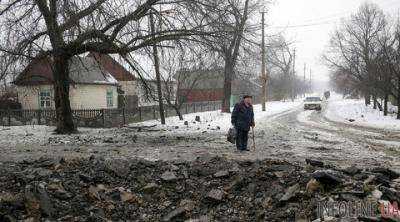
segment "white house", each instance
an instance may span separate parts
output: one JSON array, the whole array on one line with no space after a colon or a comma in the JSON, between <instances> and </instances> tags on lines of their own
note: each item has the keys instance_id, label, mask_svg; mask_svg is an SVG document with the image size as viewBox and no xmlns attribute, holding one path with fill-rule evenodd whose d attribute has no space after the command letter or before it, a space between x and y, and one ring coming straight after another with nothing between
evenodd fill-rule
<instances>
[{"instance_id":1,"label":"white house","mask_svg":"<svg viewBox=\"0 0 400 222\"><path fill-rule=\"evenodd\" d=\"M69 61L70 77L71 82L70 87L70 98L71 108L76 110L83 109L103 109L118 108L118 81L112 75L99 65L93 58L87 57L74 57ZM52 58L39 59L33 60L16 79L14 83L17 87L18 99L22 106L22 109L54 109L54 92L53 83Z\"/></svg>"}]
</instances>

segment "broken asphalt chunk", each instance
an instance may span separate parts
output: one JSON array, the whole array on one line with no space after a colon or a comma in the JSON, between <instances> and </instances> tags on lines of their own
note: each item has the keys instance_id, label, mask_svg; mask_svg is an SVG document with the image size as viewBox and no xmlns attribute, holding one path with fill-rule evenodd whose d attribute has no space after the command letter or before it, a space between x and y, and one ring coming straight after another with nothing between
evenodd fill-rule
<instances>
[{"instance_id":1,"label":"broken asphalt chunk","mask_svg":"<svg viewBox=\"0 0 400 222\"><path fill-rule=\"evenodd\" d=\"M342 179L338 177L338 172L330 170L316 170L312 175L312 177L316 179L317 181L326 186L336 186L342 183L343 183L343 181Z\"/></svg>"},{"instance_id":2,"label":"broken asphalt chunk","mask_svg":"<svg viewBox=\"0 0 400 222\"><path fill-rule=\"evenodd\" d=\"M225 171L219 171L214 174L214 177L219 178L221 178L229 176L229 172L224 170Z\"/></svg>"},{"instance_id":3,"label":"broken asphalt chunk","mask_svg":"<svg viewBox=\"0 0 400 222\"><path fill-rule=\"evenodd\" d=\"M178 178L174 172L170 171L168 171L164 172L161 176L161 178L163 181L170 182L176 181Z\"/></svg>"},{"instance_id":4,"label":"broken asphalt chunk","mask_svg":"<svg viewBox=\"0 0 400 222\"><path fill-rule=\"evenodd\" d=\"M298 184L296 184L292 186L287 189L285 193L280 199L279 201L281 202L285 202L289 200L294 197L299 190L300 189L300 185Z\"/></svg>"},{"instance_id":5,"label":"broken asphalt chunk","mask_svg":"<svg viewBox=\"0 0 400 222\"><path fill-rule=\"evenodd\" d=\"M27 209L31 214L31 216L39 216L40 218L39 214L43 214L44 216L49 217L51 218L54 214L55 211L53 205L47 192L44 183L34 182L34 183L25 187L25 205Z\"/></svg>"},{"instance_id":6,"label":"broken asphalt chunk","mask_svg":"<svg viewBox=\"0 0 400 222\"><path fill-rule=\"evenodd\" d=\"M390 180L393 180L399 178L400 176L399 172L397 172L388 168L376 167L378 168L373 168L371 171L375 173L378 173L386 176L389 177Z\"/></svg>"},{"instance_id":7,"label":"broken asphalt chunk","mask_svg":"<svg viewBox=\"0 0 400 222\"><path fill-rule=\"evenodd\" d=\"M319 167L323 167L324 165L325 164L321 161L309 159L306 159L306 164L308 164L312 166Z\"/></svg>"},{"instance_id":8,"label":"broken asphalt chunk","mask_svg":"<svg viewBox=\"0 0 400 222\"><path fill-rule=\"evenodd\" d=\"M209 201L210 200L217 202L221 202L224 199L225 193L223 190L217 189L213 189L209 192L208 193L206 197Z\"/></svg>"}]
</instances>

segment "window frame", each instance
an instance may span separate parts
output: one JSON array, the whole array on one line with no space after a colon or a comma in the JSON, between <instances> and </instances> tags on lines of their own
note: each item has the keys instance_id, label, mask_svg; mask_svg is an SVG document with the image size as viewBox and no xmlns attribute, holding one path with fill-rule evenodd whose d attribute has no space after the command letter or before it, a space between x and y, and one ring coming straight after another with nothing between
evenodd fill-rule
<instances>
[{"instance_id":1,"label":"window frame","mask_svg":"<svg viewBox=\"0 0 400 222\"><path fill-rule=\"evenodd\" d=\"M51 109L52 107L52 99L51 90L47 89L41 89L38 94L38 104L40 109ZM43 94L47 94L48 95L43 95Z\"/></svg>"},{"instance_id":2,"label":"window frame","mask_svg":"<svg viewBox=\"0 0 400 222\"><path fill-rule=\"evenodd\" d=\"M106 94L106 104L107 108L111 108L114 107L114 91L111 89L107 89Z\"/></svg>"}]
</instances>

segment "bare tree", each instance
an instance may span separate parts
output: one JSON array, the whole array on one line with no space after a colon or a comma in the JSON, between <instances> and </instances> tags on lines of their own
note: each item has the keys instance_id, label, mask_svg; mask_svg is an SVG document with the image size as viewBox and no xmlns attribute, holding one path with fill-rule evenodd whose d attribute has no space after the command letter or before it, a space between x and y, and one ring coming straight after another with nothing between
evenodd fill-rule
<instances>
[{"instance_id":1,"label":"bare tree","mask_svg":"<svg viewBox=\"0 0 400 222\"><path fill-rule=\"evenodd\" d=\"M358 89L357 87L354 87L356 83L349 77L352 75L347 74L345 70L339 68L335 70L331 70L330 83L330 85L334 88L336 92L343 94L343 97L357 95L359 94Z\"/></svg>"},{"instance_id":2,"label":"bare tree","mask_svg":"<svg viewBox=\"0 0 400 222\"><path fill-rule=\"evenodd\" d=\"M90 51L107 54L119 54L125 58L129 53L163 42L204 34L204 20L188 20L188 7L196 8L194 1L171 1L155 0L135 1L121 0L117 1L105 0L74 0L70 1L46 0L7 0L2 2L0 10L1 26L8 32L4 34L12 44L1 44L0 50L7 53L32 59L52 56L52 63L55 95L54 97L57 116L57 133L71 133L76 131L76 127L73 121L69 97L69 60L73 57ZM150 13L165 20L168 25L162 30L151 32L146 25ZM174 11L174 16L166 15L155 9L157 5L165 5Z\"/></svg>"},{"instance_id":3,"label":"bare tree","mask_svg":"<svg viewBox=\"0 0 400 222\"><path fill-rule=\"evenodd\" d=\"M292 53L292 49L290 48L290 44L285 40L283 36L278 36L275 38L270 39L270 41L267 52L268 69L269 69L271 73L276 73L280 78L280 82L279 87L281 91L282 98L289 98L292 94L292 89L294 86L293 81L296 80L292 77L293 71L294 54Z\"/></svg>"},{"instance_id":4,"label":"bare tree","mask_svg":"<svg viewBox=\"0 0 400 222\"><path fill-rule=\"evenodd\" d=\"M215 57L214 53L201 45L197 45L179 49L180 53L177 53L177 50L171 51L165 56L164 54L164 69L166 76L163 82L167 83L171 81L175 81L176 87L175 91L166 92L167 96L165 98L169 106L175 109L176 113L182 121L183 117L181 113L182 105L186 102L181 99L186 97L193 92L193 89L197 87L201 79L206 77L199 74L194 74L193 71L200 70L207 70L216 67L218 60L213 58ZM185 88L185 91L180 89ZM170 86L168 89L172 89Z\"/></svg>"},{"instance_id":5,"label":"bare tree","mask_svg":"<svg viewBox=\"0 0 400 222\"><path fill-rule=\"evenodd\" d=\"M381 36L380 41L380 52L377 61L377 69L381 70L381 74L382 72L379 88L382 91L384 100L384 115L388 115L388 106L389 96L395 97L398 107L400 104L400 22L398 19L395 25L392 27L387 28L386 32ZM397 114L397 118L400 119L400 108Z\"/></svg>"},{"instance_id":6,"label":"bare tree","mask_svg":"<svg viewBox=\"0 0 400 222\"><path fill-rule=\"evenodd\" d=\"M356 14L352 15L349 19L344 21L341 27L334 32L331 38L329 50L324 57L330 67L334 70L341 70L348 75L348 78L352 80L364 95L366 105L370 104L370 97L372 94L375 106L377 101L376 80L377 75L376 60L379 49L379 37L383 32L387 23L384 13L379 9L377 5L370 3L364 3Z\"/></svg>"},{"instance_id":7,"label":"bare tree","mask_svg":"<svg viewBox=\"0 0 400 222\"><path fill-rule=\"evenodd\" d=\"M183 120L183 116L181 110L185 101L181 100L181 98L186 98L198 84L199 80L204 77L200 75L191 75L191 70L203 70L217 66L218 58L215 58L214 52L210 51L207 47L204 47L201 43L176 41L175 43L171 44L167 47L162 47L160 51L160 68L163 98L162 99L167 106L173 108L180 119ZM141 86L145 93L146 98L150 101L154 101L159 102L159 99L155 85L145 79L141 82ZM147 52L147 57L152 57L151 52ZM179 89L184 87L185 91Z\"/></svg>"},{"instance_id":8,"label":"bare tree","mask_svg":"<svg viewBox=\"0 0 400 222\"><path fill-rule=\"evenodd\" d=\"M393 23L384 14L376 5L369 3L365 3L356 14L343 23L342 27L336 31L332 37L330 50L325 56L325 58L331 68L335 71L332 76L333 79L344 79L348 81L346 87L347 88L351 87L362 92L365 98L366 105L370 105L370 97L372 94L373 102L373 108L383 111L384 115L388 115L389 102L391 98L396 99L397 106L400 107L400 24L399 20ZM400 108L396 116L400 120ZM379 100L383 101L383 106Z\"/></svg>"},{"instance_id":9,"label":"bare tree","mask_svg":"<svg viewBox=\"0 0 400 222\"><path fill-rule=\"evenodd\" d=\"M394 35L394 45L392 53L393 51L392 64L391 69L395 77L395 83L397 90L394 94L397 96L397 104L398 108L397 119L400 119L400 17L397 21L395 30Z\"/></svg>"},{"instance_id":10,"label":"bare tree","mask_svg":"<svg viewBox=\"0 0 400 222\"><path fill-rule=\"evenodd\" d=\"M16 65L14 61L15 57L7 55L6 53L2 52L0 52L0 82L3 82L5 86L9 80L10 81L13 78L15 74L17 69Z\"/></svg>"},{"instance_id":11,"label":"bare tree","mask_svg":"<svg viewBox=\"0 0 400 222\"><path fill-rule=\"evenodd\" d=\"M387 116L388 114L388 104L390 95L396 95L392 92L393 86L393 80L396 74L393 68L394 63L393 52L393 44L394 42L392 37L392 33L388 29L380 36L379 41L380 45L379 50L375 61L376 75L377 73L376 80L376 86L379 98L380 97L384 99L383 109L384 115ZM383 106L377 102L376 102L381 111Z\"/></svg>"},{"instance_id":12,"label":"bare tree","mask_svg":"<svg viewBox=\"0 0 400 222\"><path fill-rule=\"evenodd\" d=\"M259 25L252 24L251 16L257 14L260 8L260 4L258 0L211 0L205 1L209 10L207 19L215 21L210 28L214 31L221 34L212 38L203 39L206 45L207 45L221 56L224 62L224 80L222 108L222 112L230 112L230 101L232 89L232 83L236 67L240 54L243 50L244 43L256 45L254 40L252 40L256 31L260 29Z\"/></svg>"}]
</instances>

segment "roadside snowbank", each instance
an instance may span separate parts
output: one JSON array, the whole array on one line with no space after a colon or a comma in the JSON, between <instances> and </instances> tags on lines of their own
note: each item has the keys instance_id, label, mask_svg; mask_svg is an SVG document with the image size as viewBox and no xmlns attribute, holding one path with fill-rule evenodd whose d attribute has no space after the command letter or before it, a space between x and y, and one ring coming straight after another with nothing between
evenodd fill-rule
<instances>
[{"instance_id":1,"label":"roadside snowbank","mask_svg":"<svg viewBox=\"0 0 400 222\"><path fill-rule=\"evenodd\" d=\"M400 130L400 120L397 120L395 115L391 114L388 116L384 116L383 113L378 110L374 110L371 106L365 106L364 101L362 100L352 100L333 100L329 101L326 109L325 116L329 121L339 122L358 126L389 130Z\"/></svg>"}]
</instances>

